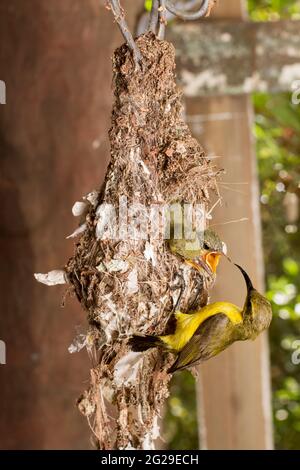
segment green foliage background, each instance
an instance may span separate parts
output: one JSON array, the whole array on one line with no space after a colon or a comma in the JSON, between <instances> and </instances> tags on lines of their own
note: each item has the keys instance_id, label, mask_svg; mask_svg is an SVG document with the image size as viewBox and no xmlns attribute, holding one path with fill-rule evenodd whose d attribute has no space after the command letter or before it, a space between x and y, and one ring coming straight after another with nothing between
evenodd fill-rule
<instances>
[{"instance_id":1,"label":"green foliage background","mask_svg":"<svg viewBox=\"0 0 300 470\"><path fill-rule=\"evenodd\" d=\"M288 449L300 449L300 364L293 364L292 355L300 346L297 342L300 338L300 274L299 270L300 256L299 217L296 212L299 207L300 185L300 105L291 105L291 95L256 95L254 99L256 114L255 130L261 188L261 207L267 290L267 296L272 302L274 317L270 331L271 361L271 372L273 388L273 400L275 441L277 448ZM291 210L296 214L290 214Z\"/></svg>"},{"instance_id":2,"label":"green foliage background","mask_svg":"<svg viewBox=\"0 0 300 470\"><path fill-rule=\"evenodd\" d=\"M254 131L256 142L261 193L261 212L262 216L267 295L273 304L274 319L270 330L271 370L273 393L274 430L276 447L282 449L300 449L300 364L293 364L292 353L300 358L300 322L300 231L299 220L300 178L300 105L292 105L291 94L270 95L260 94L253 97L256 116ZM194 379L188 371L180 374L176 374L172 381L172 387L167 409L167 427L166 443L170 449L198 449L196 400ZM269 21L281 19L300 19L300 1L290 0L248 0L249 14L253 21Z\"/></svg>"}]
</instances>

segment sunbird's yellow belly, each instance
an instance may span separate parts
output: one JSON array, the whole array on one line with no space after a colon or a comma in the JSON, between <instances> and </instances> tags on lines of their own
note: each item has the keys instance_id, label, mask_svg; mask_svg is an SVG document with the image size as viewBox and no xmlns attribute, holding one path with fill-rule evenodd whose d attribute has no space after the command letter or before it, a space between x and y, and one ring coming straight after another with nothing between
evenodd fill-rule
<instances>
[{"instance_id":1,"label":"sunbird's yellow belly","mask_svg":"<svg viewBox=\"0 0 300 470\"><path fill-rule=\"evenodd\" d=\"M242 322L242 311L234 304L227 302L216 302L206 306L194 313L186 314L180 312L176 312L175 315L177 321L175 333L173 335L159 336L160 340L166 344L168 348L177 351L181 351L194 335L198 328L204 321L213 316L219 314L225 314L233 324L238 324Z\"/></svg>"}]
</instances>

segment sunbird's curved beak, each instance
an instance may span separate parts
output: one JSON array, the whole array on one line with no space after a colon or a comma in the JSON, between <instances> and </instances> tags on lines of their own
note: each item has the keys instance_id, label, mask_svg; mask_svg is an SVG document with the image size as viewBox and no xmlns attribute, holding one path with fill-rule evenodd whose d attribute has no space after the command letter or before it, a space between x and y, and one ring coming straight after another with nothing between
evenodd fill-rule
<instances>
[{"instance_id":1,"label":"sunbird's curved beak","mask_svg":"<svg viewBox=\"0 0 300 470\"><path fill-rule=\"evenodd\" d=\"M239 265L235 263L234 263L237 268L239 269L243 276L247 287L247 289L248 295L251 291L255 290L253 286L252 282L249 276L243 268Z\"/></svg>"},{"instance_id":2,"label":"sunbird's curved beak","mask_svg":"<svg viewBox=\"0 0 300 470\"><path fill-rule=\"evenodd\" d=\"M253 307L251 300L251 296L252 297L255 291L258 297L262 297L255 289L249 276L245 270L239 265L235 263L234 262L235 265L240 271L243 276L245 283L246 283L247 293L244 305L242 314L243 318L249 317L253 316L256 312L256 311Z\"/></svg>"}]
</instances>

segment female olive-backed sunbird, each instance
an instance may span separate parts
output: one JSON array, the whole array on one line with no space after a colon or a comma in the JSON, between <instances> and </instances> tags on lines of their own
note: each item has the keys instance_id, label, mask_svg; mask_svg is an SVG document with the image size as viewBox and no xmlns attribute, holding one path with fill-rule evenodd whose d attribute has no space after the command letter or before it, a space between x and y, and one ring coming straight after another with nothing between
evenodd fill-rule
<instances>
[{"instance_id":1,"label":"female olive-backed sunbird","mask_svg":"<svg viewBox=\"0 0 300 470\"><path fill-rule=\"evenodd\" d=\"M163 336L134 336L128 341L133 351L145 351L155 346L178 355L176 361L169 370L170 373L196 365L218 354L235 342L250 339L254 340L260 333L269 327L272 317L272 311L270 302L254 288L248 275L240 266L236 265L241 271L247 286L247 294L243 310L230 302L216 302L206 306L198 311L186 314L175 312L176 326L174 334Z\"/></svg>"}]
</instances>

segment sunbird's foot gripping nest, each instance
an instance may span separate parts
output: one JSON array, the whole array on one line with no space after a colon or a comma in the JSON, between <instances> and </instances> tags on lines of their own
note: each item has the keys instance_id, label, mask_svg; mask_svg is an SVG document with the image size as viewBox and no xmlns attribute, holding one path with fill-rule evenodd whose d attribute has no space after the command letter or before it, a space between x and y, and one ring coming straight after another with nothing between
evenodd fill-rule
<instances>
[{"instance_id":1,"label":"sunbird's foot gripping nest","mask_svg":"<svg viewBox=\"0 0 300 470\"><path fill-rule=\"evenodd\" d=\"M112 115L112 126L110 132L111 158L104 184L96 200L85 217L86 228L76 246L75 253L66 266L67 275L83 308L87 311L90 328L86 342L93 358L90 387L79 400L78 406L90 421L100 449L125 448L149 448L158 434L157 420L161 406L168 394L168 382L170 378L166 371L172 362L171 355L163 355L155 348L144 354L130 352L127 346L128 337L134 333L161 334L165 332L169 318L180 292L174 286L178 272L184 279L185 287L180 304L181 311L186 311L192 301L195 305L194 291L198 285L199 273L187 266L178 258L170 253L164 238L155 239L149 233L146 240L118 239L101 239L99 225L112 217L108 204L116 208L116 223L121 223L119 212L120 197L126 198L127 207L137 202L147 208L176 201L207 204L209 189L216 190L216 171L206 157L200 145L191 135L182 115L181 95L175 84L175 56L173 46L167 42L157 40L151 32L136 39L143 58L142 71L136 70L131 54L125 44L116 51L113 60L114 77L113 81L115 100ZM206 293L212 280L204 279L202 295ZM149 224L150 210L145 220Z\"/></svg>"}]
</instances>

